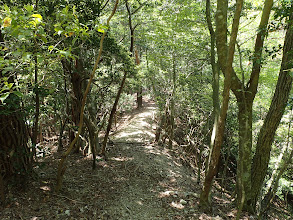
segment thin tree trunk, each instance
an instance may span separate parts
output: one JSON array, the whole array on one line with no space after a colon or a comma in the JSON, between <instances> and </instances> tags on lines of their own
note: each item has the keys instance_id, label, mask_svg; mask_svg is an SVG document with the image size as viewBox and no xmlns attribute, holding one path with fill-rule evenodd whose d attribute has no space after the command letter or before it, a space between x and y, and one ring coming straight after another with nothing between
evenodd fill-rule
<instances>
[{"instance_id":1,"label":"thin tree trunk","mask_svg":"<svg viewBox=\"0 0 293 220\"><path fill-rule=\"evenodd\" d=\"M96 167L96 156L97 142L99 142L95 140L99 137L97 137L97 133L95 132L96 128L97 127L93 126L91 121L90 121L85 115L84 120L89 132L89 136L90 142L89 147L92 154L93 163L92 166L93 171Z\"/></svg>"},{"instance_id":2,"label":"thin tree trunk","mask_svg":"<svg viewBox=\"0 0 293 220\"><path fill-rule=\"evenodd\" d=\"M139 85L139 88L137 94L137 109L143 108L142 107L143 102L142 93L142 85ZM138 65L140 65L140 61L137 49L135 51L136 65L140 66Z\"/></svg>"},{"instance_id":3,"label":"thin tree trunk","mask_svg":"<svg viewBox=\"0 0 293 220\"><path fill-rule=\"evenodd\" d=\"M175 121L175 107L176 89L176 69L176 59L174 54L173 52L172 58L173 62L172 67L173 67L172 76L173 88L170 103L170 124L168 125L169 129L169 134L168 132L169 140L168 146L171 150L174 137Z\"/></svg>"},{"instance_id":4,"label":"thin tree trunk","mask_svg":"<svg viewBox=\"0 0 293 220\"><path fill-rule=\"evenodd\" d=\"M6 197L5 199L5 190L6 192L4 181L2 177L2 171L0 168L0 202L4 205Z\"/></svg>"},{"instance_id":5,"label":"thin tree trunk","mask_svg":"<svg viewBox=\"0 0 293 220\"><path fill-rule=\"evenodd\" d=\"M143 100L142 87L140 84L139 87L137 94L137 109L138 109L142 108L143 104Z\"/></svg>"},{"instance_id":6,"label":"thin tree trunk","mask_svg":"<svg viewBox=\"0 0 293 220\"><path fill-rule=\"evenodd\" d=\"M209 30L211 39L211 51L210 49L211 55L210 60L212 68L213 78L212 84L213 92L213 110L212 117L213 125L210 144L210 149L212 149L215 140L216 130L217 125L219 116L220 109L219 94L219 69L217 66L215 56L215 46L216 38L214 30L212 26L210 10L210 0L206 0L206 17L207 23Z\"/></svg>"},{"instance_id":7,"label":"thin tree trunk","mask_svg":"<svg viewBox=\"0 0 293 220\"><path fill-rule=\"evenodd\" d=\"M36 157L36 149L38 133L39 121L40 103L39 93L38 78L38 61L36 53L34 57L35 67L34 71L35 75L35 86L34 90L35 94L35 115L33 129L32 140L32 144L33 148L32 148L34 156Z\"/></svg>"},{"instance_id":8,"label":"thin tree trunk","mask_svg":"<svg viewBox=\"0 0 293 220\"><path fill-rule=\"evenodd\" d=\"M36 103L35 110L35 116L33 130L32 139L33 153L36 158L36 149L38 132L39 121L40 103L39 93L38 78L38 64L37 51L37 47L35 46L34 54L35 70L34 69L35 75L35 105ZM35 3L35 10L38 11L38 6L39 0L36 0ZM37 45L36 41L35 44L36 45Z\"/></svg>"},{"instance_id":9,"label":"thin tree trunk","mask_svg":"<svg viewBox=\"0 0 293 220\"><path fill-rule=\"evenodd\" d=\"M105 158L105 152L108 139L112 124L113 120L117 107L120 97L121 94L124 87L125 82L126 80L127 74L128 73L124 72L124 75L122 80L118 91L110 114L106 131L102 145L100 155L103 155Z\"/></svg>"},{"instance_id":10,"label":"thin tree trunk","mask_svg":"<svg viewBox=\"0 0 293 220\"><path fill-rule=\"evenodd\" d=\"M279 181L289 165L291 164L293 156L293 151L292 149L288 157L281 166L279 170L278 175L274 178L273 183L265 197L263 201L264 201L264 205L263 203L262 206L263 209L261 213L264 213L267 209L268 211L269 206L272 202L276 194L277 190L279 186Z\"/></svg>"},{"instance_id":11,"label":"thin tree trunk","mask_svg":"<svg viewBox=\"0 0 293 220\"><path fill-rule=\"evenodd\" d=\"M130 51L133 57L134 55L134 39L135 41L134 34L135 30L138 25L133 25L132 20L132 15L134 14L143 7L144 4L142 4L133 12L131 12L130 5L129 7L128 0L125 0L125 3L128 15L128 22L130 33ZM141 108L143 103L142 92L142 87L140 84L137 93L137 109L139 109ZM135 51L136 59L136 64L139 65L140 63L137 52L137 50Z\"/></svg>"}]
</instances>

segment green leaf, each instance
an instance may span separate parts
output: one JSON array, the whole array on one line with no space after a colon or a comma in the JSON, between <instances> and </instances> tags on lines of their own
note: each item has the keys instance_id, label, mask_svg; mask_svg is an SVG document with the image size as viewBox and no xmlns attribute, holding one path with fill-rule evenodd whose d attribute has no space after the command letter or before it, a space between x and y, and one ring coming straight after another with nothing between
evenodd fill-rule
<instances>
[{"instance_id":1,"label":"green leaf","mask_svg":"<svg viewBox=\"0 0 293 220\"><path fill-rule=\"evenodd\" d=\"M104 25L101 25L101 23L98 27L98 32L102 33L106 32L104 31L108 29L108 26Z\"/></svg>"},{"instance_id":2,"label":"green leaf","mask_svg":"<svg viewBox=\"0 0 293 220\"><path fill-rule=\"evenodd\" d=\"M35 14L31 15L32 17L37 18L41 20L42 20L42 16L39 14Z\"/></svg>"},{"instance_id":3,"label":"green leaf","mask_svg":"<svg viewBox=\"0 0 293 220\"><path fill-rule=\"evenodd\" d=\"M53 44L52 46L51 44L48 48L49 51L51 52L54 48Z\"/></svg>"},{"instance_id":4,"label":"green leaf","mask_svg":"<svg viewBox=\"0 0 293 220\"><path fill-rule=\"evenodd\" d=\"M24 7L28 12L32 12L34 9L35 8L31 5L25 5Z\"/></svg>"},{"instance_id":5,"label":"green leaf","mask_svg":"<svg viewBox=\"0 0 293 220\"><path fill-rule=\"evenodd\" d=\"M59 54L62 56L63 56L67 57L71 55L69 51L59 50Z\"/></svg>"},{"instance_id":6,"label":"green leaf","mask_svg":"<svg viewBox=\"0 0 293 220\"><path fill-rule=\"evenodd\" d=\"M103 33L106 31L103 29L98 28L98 32Z\"/></svg>"},{"instance_id":7,"label":"green leaf","mask_svg":"<svg viewBox=\"0 0 293 220\"><path fill-rule=\"evenodd\" d=\"M14 83L12 83L4 82L5 86L7 86L8 89L11 89L13 87Z\"/></svg>"},{"instance_id":8,"label":"green leaf","mask_svg":"<svg viewBox=\"0 0 293 220\"><path fill-rule=\"evenodd\" d=\"M41 40L45 43L47 43L47 40L45 36L41 35L40 38L41 36Z\"/></svg>"},{"instance_id":9,"label":"green leaf","mask_svg":"<svg viewBox=\"0 0 293 220\"><path fill-rule=\"evenodd\" d=\"M4 8L6 12L8 12L11 10L9 8L5 3Z\"/></svg>"},{"instance_id":10,"label":"green leaf","mask_svg":"<svg viewBox=\"0 0 293 220\"><path fill-rule=\"evenodd\" d=\"M14 94L21 98L22 96L23 98L23 94L19 91L16 90L12 92L14 93Z\"/></svg>"},{"instance_id":11,"label":"green leaf","mask_svg":"<svg viewBox=\"0 0 293 220\"><path fill-rule=\"evenodd\" d=\"M72 46L73 46L78 38L74 38L72 41Z\"/></svg>"},{"instance_id":12,"label":"green leaf","mask_svg":"<svg viewBox=\"0 0 293 220\"><path fill-rule=\"evenodd\" d=\"M2 94L1 93L0 100L4 105L5 102L4 101L9 97L10 93L9 92L5 92L7 93Z\"/></svg>"}]
</instances>

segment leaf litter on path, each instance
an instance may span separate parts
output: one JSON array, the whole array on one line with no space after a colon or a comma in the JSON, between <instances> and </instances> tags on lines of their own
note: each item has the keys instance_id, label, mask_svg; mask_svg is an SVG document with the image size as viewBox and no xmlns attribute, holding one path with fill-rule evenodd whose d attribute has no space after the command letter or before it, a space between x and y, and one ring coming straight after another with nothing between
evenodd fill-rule
<instances>
[{"instance_id":1,"label":"leaf litter on path","mask_svg":"<svg viewBox=\"0 0 293 220\"><path fill-rule=\"evenodd\" d=\"M9 205L5 208L1 208L0 219L111 219L127 220L172 219L215 219L219 213L225 216L221 210L214 209L213 216L200 213L198 209L200 186L196 182L195 172L189 168L182 165L174 152L153 143L155 126L154 119L156 108L154 102L148 101L143 109L133 111L129 120L124 121L117 131L113 132L111 136L112 144L108 150L108 160L99 162L98 169L92 170L91 166L92 162L89 158L74 154L69 157L68 166L64 178L63 189L58 195L53 192L56 177L57 165L60 158L60 153L53 153L50 158L45 158L42 162L43 166L36 168L38 178L31 180L27 188L22 192L9 191Z\"/></svg>"}]
</instances>

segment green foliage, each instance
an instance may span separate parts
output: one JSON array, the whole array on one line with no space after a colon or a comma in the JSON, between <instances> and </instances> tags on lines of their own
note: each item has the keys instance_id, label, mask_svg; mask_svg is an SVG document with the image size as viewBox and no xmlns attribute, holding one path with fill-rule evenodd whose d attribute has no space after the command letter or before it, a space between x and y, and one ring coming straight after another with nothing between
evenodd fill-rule
<instances>
[{"instance_id":1,"label":"green foliage","mask_svg":"<svg viewBox=\"0 0 293 220\"><path fill-rule=\"evenodd\" d=\"M292 7L293 1L291 0L281 0L277 7L276 6L274 17L275 19L281 21L288 18L292 12Z\"/></svg>"},{"instance_id":2,"label":"green foliage","mask_svg":"<svg viewBox=\"0 0 293 220\"><path fill-rule=\"evenodd\" d=\"M135 45L140 57L141 63L138 67L129 51L130 43L128 13L122 0L117 15L109 27L105 25L105 18L109 11L108 6L102 8L105 1L65 0L39 0L38 10L28 1L4 1L0 8L0 27L5 41L1 43L0 58L0 99L1 105L12 105L21 101L26 114L27 126L32 127L35 110L35 92L39 92L41 107L40 118L49 126L55 127L63 118L70 118L72 101L74 97L72 83L72 75L68 74L60 61L67 60L72 73L77 73L81 80L81 84L88 80L98 52L100 36L106 31L108 32L104 42L104 49L87 104L86 112L99 127L102 118L111 108L123 74L127 72L128 76L126 87L119 103L119 110L127 111L132 108L134 101L133 93L141 86L154 97L161 115L169 111L172 98L175 102L176 140L183 145L191 144L197 150L204 147L207 156L210 132L212 125L211 117L212 107L212 70L209 62L210 56L210 41L208 31L206 27L204 1L179 0L173 1L154 0L148 1L128 0L132 12L132 21L135 28ZM283 0L276 3L274 19L270 24L262 60L262 72L259 79L260 84L253 108L253 127L254 143L269 107L276 83L282 55L283 36L282 31L286 25L285 21L291 11L292 0ZM253 53L255 36L263 1L246 1L244 8L238 41L239 49L236 54L233 66L239 78L244 78L245 86L252 68ZM238 146L238 125L236 99L232 97L227 119L227 127L222 154L224 160L231 153L228 167L235 171ZM277 146L284 145L288 129L288 118L285 117L277 133L274 147L271 158L275 160L280 152ZM288 171L283 179L283 187L290 186L292 171ZM229 2L229 26L232 21L232 13L235 7L235 2ZM39 81L37 86L34 81L34 73L36 65L38 67ZM75 62L78 59L82 61L82 70L76 69ZM212 1L212 17L215 12L215 1ZM8 110L0 114L9 114ZM50 124L55 119L59 122ZM80 85L82 91L84 85ZM284 115L288 115L288 109ZM221 88L223 83L221 78Z\"/></svg>"}]
</instances>

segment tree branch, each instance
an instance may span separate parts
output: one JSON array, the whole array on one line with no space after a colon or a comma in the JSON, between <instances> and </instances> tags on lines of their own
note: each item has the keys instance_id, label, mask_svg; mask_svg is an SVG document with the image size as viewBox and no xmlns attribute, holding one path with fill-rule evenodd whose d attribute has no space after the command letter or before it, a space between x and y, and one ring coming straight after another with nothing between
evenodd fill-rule
<instances>
[{"instance_id":1,"label":"tree branch","mask_svg":"<svg viewBox=\"0 0 293 220\"><path fill-rule=\"evenodd\" d=\"M273 6L273 0L266 0L265 2L263 11L260 24L258 30L257 38L256 39L255 44L255 48L253 58L253 65L251 74L250 79L247 85L249 91L252 97L251 98L253 99L257 91L258 83L261 66L262 60L261 62L262 56L263 46L265 38L265 36L267 33L267 27L270 14L272 6Z\"/></svg>"}]
</instances>

